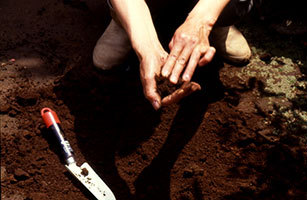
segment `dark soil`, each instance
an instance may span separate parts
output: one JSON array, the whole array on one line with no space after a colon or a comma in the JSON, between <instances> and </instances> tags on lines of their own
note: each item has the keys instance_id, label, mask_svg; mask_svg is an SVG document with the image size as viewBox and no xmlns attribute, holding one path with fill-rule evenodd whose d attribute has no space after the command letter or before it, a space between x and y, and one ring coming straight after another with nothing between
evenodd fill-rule
<instances>
[{"instance_id":1,"label":"dark soil","mask_svg":"<svg viewBox=\"0 0 307 200\"><path fill-rule=\"evenodd\" d=\"M49 107L57 112L66 136L75 152L76 159L79 165L86 161L90 164L120 200L133 199L189 200L214 199L307 199L307 119L306 88L303 84L306 80L306 38L301 35L283 35L271 29L257 17L252 17L238 25L245 34L253 49L253 64L242 68L226 64L217 58L208 66L198 69L194 78L201 86L201 90L184 99L178 104L165 107L158 111L154 110L144 97L137 67L132 55L130 67L110 72L97 71L92 65L91 54L96 41L102 33L111 18L105 1L53 0L40 1L36 0L1 0L0 5L0 74L1 92L0 96L1 132L1 199L24 200L34 200L45 199L57 200L94 199L91 195L65 168L58 149L42 121L39 111L44 107ZM267 71L276 70L281 72L280 78L294 76L296 82L288 81L296 89L295 96L268 91L262 75L257 75L257 70L240 75L243 70L254 70L253 66L259 66ZM283 67L293 67L293 71L282 71ZM281 60L291 59L291 63ZM287 112L283 112L282 108L287 108ZM285 113L291 114L288 119Z\"/></svg>"}]
</instances>

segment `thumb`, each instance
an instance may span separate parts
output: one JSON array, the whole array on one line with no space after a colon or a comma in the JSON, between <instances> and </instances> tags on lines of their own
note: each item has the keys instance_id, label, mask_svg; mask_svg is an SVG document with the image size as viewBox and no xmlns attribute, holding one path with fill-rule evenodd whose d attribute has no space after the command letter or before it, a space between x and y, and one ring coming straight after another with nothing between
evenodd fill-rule
<instances>
[{"instance_id":1,"label":"thumb","mask_svg":"<svg viewBox=\"0 0 307 200\"><path fill-rule=\"evenodd\" d=\"M157 87L156 83L155 78L152 78L148 79L143 79L143 88L144 94L146 98L147 99L148 99L150 103L151 103L155 110L158 110L161 106L161 98L159 94L157 92Z\"/></svg>"},{"instance_id":2,"label":"thumb","mask_svg":"<svg viewBox=\"0 0 307 200\"><path fill-rule=\"evenodd\" d=\"M173 46L174 39L172 38L170 42L169 43L169 49L172 50Z\"/></svg>"},{"instance_id":3,"label":"thumb","mask_svg":"<svg viewBox=\"0 0 307 200\"><path fill-rule=\"evenodd\" d=\"M214 56L216 51L214 47L209 47L205 52L201 59L200 60L198 64L200 65L198 66L203 66L207 64L212 60Z\"/></svg>"}]
</instances>

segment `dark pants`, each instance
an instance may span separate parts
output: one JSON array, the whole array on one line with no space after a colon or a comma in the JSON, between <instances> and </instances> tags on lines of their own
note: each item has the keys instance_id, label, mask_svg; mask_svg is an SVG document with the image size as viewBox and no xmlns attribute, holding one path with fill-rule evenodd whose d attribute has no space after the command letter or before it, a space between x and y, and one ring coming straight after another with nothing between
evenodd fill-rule
<instances>
[{"instance_id":1,"label":"dark pants","mask_svg":"<svg viewBox=\"0 0 307 200\"><path fill-rule=\"evenodd\" d=\"M229 26L234 24L242 19L251 9L253 5L253 0L231 0L228 4L224 9L220 15L216 23L217 26Z\"/></svg>"}]
</instances>

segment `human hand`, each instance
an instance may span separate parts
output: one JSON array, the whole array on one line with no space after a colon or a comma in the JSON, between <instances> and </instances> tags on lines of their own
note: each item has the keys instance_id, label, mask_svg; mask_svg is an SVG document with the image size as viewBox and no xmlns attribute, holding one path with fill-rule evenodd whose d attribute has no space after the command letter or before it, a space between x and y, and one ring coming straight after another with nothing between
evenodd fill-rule
<instances>
[{"instance_id":1,"label":"human hand","mask_svg":"<svg viewBox=\"0 0 307 200\"><path fill-rule=\"evenodd\" d=\"M205 65L211 61L215 53L215 47L210 46L208 37L210 33L211 29L209 26L205 26L192 20L186 20L176 31L169 44L170 53L165 63L162 68L162 76L170 78L169 79L171 83L176 84L180 76L184 70L182 77L183 81L189 82L191 79L197 65L201 66Z\"/></svg>"},{"instance_id":2,"label":"human hand","mask_svg":"<svg viewBox=\"0 0 307 200\"><path fill-rule=\"evenodd\" d=\"M152 51L143 55L140 59L140 74L141 80L143 87L143 91L145 96L149 101L151 103L155 110L158 110L161 106L161 98L157 91L157 84L155 78L156 76L160 76L161 68L165 62L166 59L168 54L167 53L163 48L160 48L160 49Z\"/></svg>"},{"instance_id":3,"label":"human hand","mask_svg":"<svg viewBox=\"0 0 307 200\"><path fill-rule=\"evenodd\" d=\"M143 87L143 91L145 96L150 102L154 108L154 109L158 110L162 106L167 106L179 102L180 100L196 91L201 89L200 85L195 82L184 82L181 87L162 99L158 91L156 78L160 76L161 67L163 66L167 57L167 53L163 49L159 52L152 53L147 56L143 56L140 65L140 69L141 79Z\"/></svg>"},{"instance_id":4,"label":"human hand","mask_svg":"<svg viewBox=\"0 0 307 200\"><path fill-rule=\"evenodd\" d=\"M180 100L196 91L201 89L201 87L198 83L194 82L184 82L180 88L174 91L174 92L163 98L161 102L163 107L164 106L171 105L171 104L178 103Z\"/></svg>"}]
</instances>

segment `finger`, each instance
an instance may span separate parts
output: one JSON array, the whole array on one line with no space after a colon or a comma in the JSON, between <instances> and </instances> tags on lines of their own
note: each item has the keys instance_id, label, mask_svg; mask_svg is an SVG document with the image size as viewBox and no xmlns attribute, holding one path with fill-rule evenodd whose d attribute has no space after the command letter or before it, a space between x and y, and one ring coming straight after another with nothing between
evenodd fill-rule
<instances>
[{"instance_id":1,"label":"finger","mask_svg":"<svg viewBox=\"0 0 307 200\"><path fill-rule=\"evenodd\" d=\"M183 47L182 43L177 43L177 45L175 44L172 49L162 69L162 76L167 77L169 76L174 66L177 59L181 52Z\"/></svg>"},{"instance_id":2,"label":"finger","mask_svg":"<svg viewBox=\"0 0 307 200\"><path fill-rule=\"evenodd\" d=\"M142 79L144 94L146 98L147 98L154 108L156 110L158 110L161 106L161 98L159 94L157 92L157 87L156 82L154 77L144 77L146 78Z\"/></svg>"},{"instance_id":3,"label":"finger","mask_svg":"<svg viewBox=\"0 0 307 200\"><path fill-rule=\"evenodd\" d=\"M190 45L185 47L176 61L175 65L172 71L170 78L170 82L174 84L176 84L178 81L179 77L183 70L186 65L186 64L190 57L193 50L194 45Z\"/></svg>"},{"instance_id":4,"label":"finger","mask_svg":"<svg viewBox=\"0 0 307 200\"><path fill-rule=\"evenodd\" d=\"M206 51L203 57L200 59L198 64L201 66L203 66L207 64L212 60L214 56L216 51L214 47L209 47Z\"/></svg>"},{"instance_id":5,"label":"finger","mask_svg":"<svg viewBox=\"0 0 307 200\"><path fill-rule=\"evenodd\" d=\"M188 82L190 81L195 70L198 64L199 60L201 56L201 53L197 47L196 49L193 50L195 51L193 51L188 64L184 73L182 77L184 81Z\"/></svg>"},{"instance_id":6,"label":"finger","mask_svg":"<svg viewBox=\"0 0 307 200\"><path fill-rule=\"evenodd\" d=\"M185 82L182 87L176 90L176 91L169 95L163 98L161 102L162 106L165 106L170 105L176 103L177 103L183 98L191 94L196 91L201 89L201 87L198 83L194 82Z\"/></svg>"},{"instance_id":7,"label":"finger","mask_svg":"<svg viewBox=\"0 0 307 200\"><path fill-rule=\"evenodd\" d=\"M173 47L173 43L174 39L172 38L169 44L169 47L170 51L171 51Z\"/></svg>"}]
</instances>

